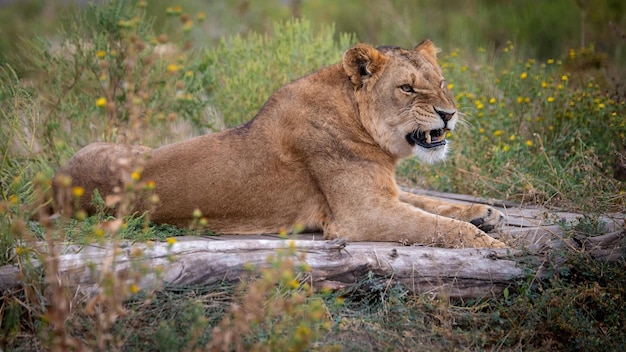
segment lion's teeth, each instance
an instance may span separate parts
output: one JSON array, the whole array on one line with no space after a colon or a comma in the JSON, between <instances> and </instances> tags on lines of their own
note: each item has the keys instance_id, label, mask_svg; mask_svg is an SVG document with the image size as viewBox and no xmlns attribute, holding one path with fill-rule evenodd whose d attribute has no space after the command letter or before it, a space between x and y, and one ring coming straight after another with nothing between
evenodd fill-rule
<instances>
[{"instance_id":1,"label":"lion's teeth","mask_svg":"<svg viewBox=\"0 0 626 352\"><path fill-rule=\"evenodd\" d=\"M426 142L427 144L431 144L431 138L430 131L429 131L425 134L426 140Z\"/></svg>"}]
</instances>

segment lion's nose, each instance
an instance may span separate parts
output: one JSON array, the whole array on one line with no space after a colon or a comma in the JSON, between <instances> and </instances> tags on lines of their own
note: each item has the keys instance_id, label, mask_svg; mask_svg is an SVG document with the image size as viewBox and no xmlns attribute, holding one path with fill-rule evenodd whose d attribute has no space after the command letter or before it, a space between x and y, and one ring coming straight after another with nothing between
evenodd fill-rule
<instances>
[{"instance_id":1,"label":"lion's nose","mask_svg":"<svg viewBox=\"0 0 626 352\"><path fill-rule=\"evenodd\" d=\"M456 110L445 110L434 107L435 112L439 115L444 122L446 122L450 121L456 112Z\"/></svg>"}]
</instances>

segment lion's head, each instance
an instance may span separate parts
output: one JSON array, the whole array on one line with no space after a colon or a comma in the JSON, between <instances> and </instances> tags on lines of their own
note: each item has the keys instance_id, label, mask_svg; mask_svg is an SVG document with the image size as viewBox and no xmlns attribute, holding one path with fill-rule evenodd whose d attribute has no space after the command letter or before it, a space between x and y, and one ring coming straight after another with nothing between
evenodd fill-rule
<instances>
[{"instance_id":1,"label":"lion's head","mask_svg":"<svg viewBox=\"0 0 626 352\"><path fill-rule=\"evenodd\" d=\"M342 66L355 88L355 95L363 125L383 149L400 158L413 154L422 160L429 163L443 159L447 151L446 132L454 129L458 119L455 104L446 92L447 85L436 59L438 49L427 39L411 51L395 47L383 47L375 48L361 43L347 50L343 57Z\"/></svg>"}]
</instances>

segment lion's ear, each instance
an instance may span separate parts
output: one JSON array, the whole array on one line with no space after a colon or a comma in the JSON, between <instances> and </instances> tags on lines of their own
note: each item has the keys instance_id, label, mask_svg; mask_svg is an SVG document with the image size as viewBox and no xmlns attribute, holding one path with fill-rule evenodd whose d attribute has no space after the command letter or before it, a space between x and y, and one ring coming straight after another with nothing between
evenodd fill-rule
<instances>
[{"instance_id":1,"label":"lion's ear","mask_svg":"<svg viewBox=\"0 0 626 352\"><path fill-rule=\"evenodd\" d=\"M437 53L441 50L435 46L428 38L416 46L414 50L425 58L436 67L438 67L437 60Z\"/></svg>"},{"instance_id":2,"label":"lion's ear","mask_svg":"<svg viewBox=\"0 0 626 352\"><path fill-rule=\"evenodd\" d=\"M342 63L344 70L354 85L358 87L362 86L365 80L379 71L388 59L385 55L373 47L365 44L357 44L345 52L343 56Z\"/></svg>"}]
</instances>

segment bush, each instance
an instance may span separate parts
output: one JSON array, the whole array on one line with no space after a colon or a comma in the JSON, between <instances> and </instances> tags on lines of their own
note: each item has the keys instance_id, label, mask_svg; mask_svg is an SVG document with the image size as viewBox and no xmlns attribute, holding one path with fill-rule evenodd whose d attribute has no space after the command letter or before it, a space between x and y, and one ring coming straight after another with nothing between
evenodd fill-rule
<instances>
[{"instance_id":1,"label":"bush","mask_svg":"<svg viewBox=\"0 0 626 352\"><path fill-rule=\"evenodd\" d=\"M219 128L232 127L252 119L272 93L285 84L328 65L340 62L342 53L355 40L350 35L341 34L338 41L334 40L335 31L333 26L325 26L317 31L312 30L310 22L306 20L292 20L272 26L272 35L264 35L250 32L245 38L238 36L223 40L216 48L209 49L203 63L206 85L210 93L209 100L215 111L209 120L215 122Z\"/></svg>"}]
</instances>

